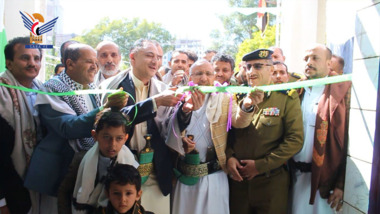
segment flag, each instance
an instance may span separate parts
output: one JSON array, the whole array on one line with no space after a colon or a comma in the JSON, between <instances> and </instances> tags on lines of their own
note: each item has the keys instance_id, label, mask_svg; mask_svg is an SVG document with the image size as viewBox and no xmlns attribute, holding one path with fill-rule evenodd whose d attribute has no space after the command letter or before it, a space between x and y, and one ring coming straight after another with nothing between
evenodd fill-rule
<instances>
[{"instance_id":1,"label":"flag","mask_svg":"<svg viewBox=\"0 0 380 214\"><path fill-rule=\"evenodd\" d=\"M263 35L267 25L268 25L269 19L269 14L267 12L263 13L258 12L257 21L256 26L259 28ZM261 8L266 8L266 0L259 0L258 7Z\"/></svg>"},{"instance_id":2,"label":"flag","mask_svg":"<svg viewBox=\"0 0 380 214\"><path fill-rule=\"evenodd\" d=\"M5 65L5 61L4 48L7 43L6 35L4 25L4 19L3 21L4 15L4 8L5 4L4 0L0 0L0 73L6 70Z\"/></svg>"}]
</instances>

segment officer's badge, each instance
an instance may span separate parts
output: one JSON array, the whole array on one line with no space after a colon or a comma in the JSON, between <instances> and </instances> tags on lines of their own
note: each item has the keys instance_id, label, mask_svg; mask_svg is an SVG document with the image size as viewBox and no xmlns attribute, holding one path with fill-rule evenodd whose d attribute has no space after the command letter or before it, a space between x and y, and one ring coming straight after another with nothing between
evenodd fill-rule
<instances>
[{"instance_id":1,"label":"officer's badge","mask_svg":"<svg viewBox=\"0 0 380 214\"><path fill-rule=\"evenodd\" d=\"M280 112L280 109L279 109L275 107L271 107L263 109L263 115L268 116L279 116Z\"/></svg>"},{"instance_id":2,"label":"officer's badge","mask_svg":"<svg viewBox=\"0 0 380 214\"><path fill-rule=\"evenodd\" d=\"M267 58L269 54L269 51L267 50L261 50L258 55L260 58Z\"/></svg>"}]
</instances>

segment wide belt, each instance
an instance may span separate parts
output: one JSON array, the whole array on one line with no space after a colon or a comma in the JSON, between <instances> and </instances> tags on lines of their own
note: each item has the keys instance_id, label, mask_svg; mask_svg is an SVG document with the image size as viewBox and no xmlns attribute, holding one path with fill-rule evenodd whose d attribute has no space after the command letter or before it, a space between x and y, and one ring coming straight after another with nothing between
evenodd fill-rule
<instances>
[{"instance_id":1,"label":"wide belt","mask_svg":"<svg viewBox=\"0 0 380 214\"><path fill-rule=\"evenodd\" d=\"M212 160L212 161L204 163L196 164L197 165L189 164L184 163L186 162L180 161L178 164L178 170L184 174L185 176L198 177L207 176L205 175L211 174L217 171L221 170L221 166L220 166L218 161L216 160Z\"/></svg>"},{"instance_id":2,"label":"wide belt","mask_svg":"<svg viewBox=\"0 0 380 214\"><path fill-rule=\"evenodd\" d=\"M281 165L280 167L276 168L264 173L259 174L254 177L258 177L263 176L270 177L272 175L276 174L277 172L281 171L282 168L285 168L285 165Z\"/></svg>"},{"instance_id":3,"label":"wide belt","mask_svg":"<svg viewBox=\"0 0 380 214\"><path fill-rule=\"evenodd\" d=\"M309 172L311 172L312 164L310 163L303 162L297 161L297 162L292 159L288 160L291 161L295 168L304 173Z\"/></svg>"}]
</instances>

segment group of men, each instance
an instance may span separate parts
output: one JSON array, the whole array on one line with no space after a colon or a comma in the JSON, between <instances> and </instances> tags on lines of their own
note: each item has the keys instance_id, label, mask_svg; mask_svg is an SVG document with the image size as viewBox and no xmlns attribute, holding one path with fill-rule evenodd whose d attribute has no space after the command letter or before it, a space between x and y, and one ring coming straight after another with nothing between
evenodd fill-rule
<instances>
[{"instance_id":1,"label":"group of men","mask_svg":"<svg viewBox=\"0 0 380 214\"><path fill-rule=\"evenodd\" d=\"M190 84L199 86L246 85L250 87L283 83L290 81L323 78L341 73L331 66L332 53L326 46L318 44L306 49L304 76L289 72L281 49L277 48L255 50L243 56L238 72L234 73L235 61L232 56L222 53L211 52L201 59L189 51L175 50L169 63L170 70L162 77L158 71L162 66L163 49L158 42L145 39L137 40L130 49L129 55L131 68L120 71L121 55L118 45L110 41L102 41L95 49L87 45L72 41L64 43L61 47L62 63L65 69L43 84L36 79L41 67L42 51L38 49L26 49L25 45L30 43L27 37L10 40L5 49L7 71L0 75L0 82L7 84L49 92L65 92L90 89L122 89L131 96L119 95L111 96L96 94L54 96L0 86L0 172L0 213L59 213L57 196L75 153L88 151L94 144L91 134L96 114L105 107L117 107L132 119L129 137L125 144L136 156L141 176L147 178L143 181L141 202L144 208L157 214L184 213L332 213L342 207L345 170L345 158L347 146L347 116L346 95L351 86L347 82L277 92L264 92L259 90L240 96L223 93L205 94L198 90L177 94L174 88ZM149 144L154 151L153 159L148 163L138 159ZM144 137L151 134L150 145ZM77 205L73 206L86 207L86 203Z\"/></svg>"}]
</instances>

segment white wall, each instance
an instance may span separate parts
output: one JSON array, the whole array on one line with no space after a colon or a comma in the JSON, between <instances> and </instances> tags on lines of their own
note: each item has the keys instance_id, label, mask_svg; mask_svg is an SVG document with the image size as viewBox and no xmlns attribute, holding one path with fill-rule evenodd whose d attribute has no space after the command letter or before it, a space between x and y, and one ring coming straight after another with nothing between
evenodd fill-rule
<instances>
[{"instance_id":1,"label":"white wall","mask_svg":"<svg viewBox=\"0 0 380 214\"><path fill-rule=\"evenodd\" d=\"M39 13L45 17L46 11L47 0L5 0L4 20L4 24L6 31L7 39L8 41L15 37L26 36L30 36L29 31L25 28L19 11L24 11L30 14L35 13ZM43 57L41 64L41 69L39 75L36 77L40 80L44 82L45 80L45 60ZM44 42L46 39L44 37Z\"/></svg>"},{"instance_id":2,"label":"white wall","mask_svg":"<svg viewBox=\"0 0 380 214\"><path fill-rule=\"evenodd\" d=\"M374 138L376 119L376 107L379 71L380 49L380 1L378 3L370 2L364 6L361 1L357 4L363 8L357 8L354 19L349 17L350 22L355 21L354 36L353 83L351 94L351 102L349 132L349 142L344 201L345 199L344 213L367 213L368 210L373 152ZM352 32L352 29L347 30L343 32Z\"/></svg>"},{"instance_id":3,"label":"white wall","mask_svg":"<svg viewBox=\"0 0 380 214\"><path fill-rule=\"evenodd\" d=\"M304 61L303 63L304 51L309 44L318 42L323 43L325 42L325 0L282 0L282 6L280 38L280 46L283 50L286 57L286 62L291 72L304 73Z\"/></svg>"},{"instance_id":4,"label":"white wall","mask_svg":"<svg viewBox=\"0 0 380 214\"><path fill-rule=\"evenodd\" d=\"M40 13L44 16L46 13L46 0L5 0L4 21L7 35L7 39L9 40L15 37L24 36L29 36L29 32L24 26L19 11L24 11L30 14L35 13Z\"/></svg>"}]
</instances>

